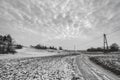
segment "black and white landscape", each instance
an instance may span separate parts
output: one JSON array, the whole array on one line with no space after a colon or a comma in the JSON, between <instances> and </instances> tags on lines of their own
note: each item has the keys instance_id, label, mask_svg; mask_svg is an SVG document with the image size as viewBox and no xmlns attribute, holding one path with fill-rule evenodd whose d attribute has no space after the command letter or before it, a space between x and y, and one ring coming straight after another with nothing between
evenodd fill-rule
<instances>
[{"instance_id":1,"label":"black and white landscape","mask_svg":"<svg viewBox=\"0 0 120 80\"><path fill-rule=\"evenodd\" d=\"M0 80L120 80L120 35L120 0L0 0Z\"/></svg>"}]
</instances>

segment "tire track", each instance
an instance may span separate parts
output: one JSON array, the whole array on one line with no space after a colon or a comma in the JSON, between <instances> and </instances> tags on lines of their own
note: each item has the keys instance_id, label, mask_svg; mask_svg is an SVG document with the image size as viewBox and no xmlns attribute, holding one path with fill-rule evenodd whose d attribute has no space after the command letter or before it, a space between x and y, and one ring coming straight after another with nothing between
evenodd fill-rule
<instances>
[{"instance_id":1,"label":"tire track","mask_svg":"<svg viewBox=\"0 0 120 80\"><path fill-rule=\"evenodd\" d=\"M77 56L79 57L76 57L76 62L78 66L80 72L81 72L84 79L85 80L98 80L98 78L94 75L92 73L89 69L87 65L86 67L86 65L81 58L78 58L81 56ZM79 63L79 61L80 61L80 62Z\"/></svg>"},{"instance_id":2,"label":"tire track","mask_svg":"<svg viewBox=\"0 0 120 80\"><path fill-rule=\"evenodd\" d=\"M85 57L87 56L82 55L81 56L77 56L76 58L76 62L78 66L80 72L82 73L85 80L114 80L110 78L106 75L99 72L99 70L98 70L90 64L88 63Z\"/></svg>"}]
</instances>

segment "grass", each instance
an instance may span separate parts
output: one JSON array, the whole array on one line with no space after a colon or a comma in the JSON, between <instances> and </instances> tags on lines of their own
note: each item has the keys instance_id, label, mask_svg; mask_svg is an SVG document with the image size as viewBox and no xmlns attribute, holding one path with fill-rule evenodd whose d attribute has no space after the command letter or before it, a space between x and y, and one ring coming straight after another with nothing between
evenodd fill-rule
<instances>
[{"instance_id":1,"label":"grass","mask_svg":"<svg viewBox=\"0 0 120 80\"><path fill-rule=\"evenodd\" d=\"M96 56L94 57L90 57L90 60L97 64L110 71L119 76L120 76L120 60L118 56Z\"/></svg>"}]
</instances>

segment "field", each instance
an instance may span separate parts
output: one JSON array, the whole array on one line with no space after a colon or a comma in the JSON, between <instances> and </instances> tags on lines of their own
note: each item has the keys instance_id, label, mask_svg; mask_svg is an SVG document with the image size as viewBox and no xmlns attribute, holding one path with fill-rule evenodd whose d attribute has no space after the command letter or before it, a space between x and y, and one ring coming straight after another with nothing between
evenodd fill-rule
<instances>
[{"instance_id":1,"label":"field","mask_svg":"<svg viewBox=\"0 0 120 80\"><path fill-rule=\"evenodd\" d=\"M12 59L1 59L0 62L0 80L76 80L80 79L78 75L79 75L76 69L76 65L74 60L74 56L52 56L50 57L34 57L28 58Z\"/></svg>"},{"instance_id":2,"label":"field","mask_svg":"<svg viewBox=\"0 0 120 80\"><path fill-rule=\"evenodd\" d=\"M90 60L99 65L108 70L112 72L120 77L120 56L118 55L111 55L113 56L109 55L105 55L103 56L98 56L90 57Z\"/></svg>"}]
</instances>

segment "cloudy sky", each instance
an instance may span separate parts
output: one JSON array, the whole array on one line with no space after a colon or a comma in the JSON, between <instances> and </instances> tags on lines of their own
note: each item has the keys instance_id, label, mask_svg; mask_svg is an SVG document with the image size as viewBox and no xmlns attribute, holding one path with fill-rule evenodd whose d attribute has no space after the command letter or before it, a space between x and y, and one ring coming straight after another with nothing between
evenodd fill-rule
<instances>
[{"instance_id":1,"label":"cloudy sky","mask_svg":"<svg viewBox=\"0 0 120 80\"><path fill-rule=\"evenodd\" d=\"M119 44L120 46L120 31L116 31L120 29L120 0L0 0L0 34L4 35L5 34L10 34L14 38L17 43L20 43L26 45L34 45L39 43L47 45L63 46L63 48L69 49L73 49L73 46L76 45L77 49L85 49L89 47L102 46L103 44L103 39L102 37L103 33L106 33L108 38L108 43L110 44L115 42Z\"/></svg>"}]
</instances>

